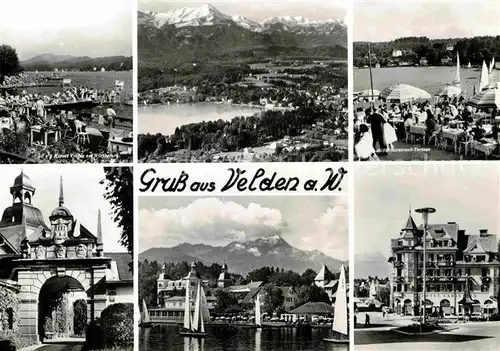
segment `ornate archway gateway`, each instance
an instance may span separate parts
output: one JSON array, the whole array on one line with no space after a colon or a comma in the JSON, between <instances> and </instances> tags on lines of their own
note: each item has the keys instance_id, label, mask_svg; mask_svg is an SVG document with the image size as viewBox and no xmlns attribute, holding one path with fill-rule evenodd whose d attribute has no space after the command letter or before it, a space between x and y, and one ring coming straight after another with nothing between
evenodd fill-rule
<instances>
[{"instance_id":1,"label":"ornate archway gateway","mask_svg":"<svg viewBox=\"0 0 500 351\"><path fill-rule=\"evenodd\" d=\"M26 175L22 172L15 180L10 190L13 197L13 204L4 211L0 225L0 235L7 238L14 256L7 267L11 272L11 279L16 281L20 287L19 324L19 331L21 335L37 341L41 339L43 330L41 315L48 296L58 291L67 291L80 290L85 292L87 297L87 315L89 322L99 317L107 302L106 277L106 270L110 265L111 259L103 256L102 234L100 220L100 211L98 214L97 235L95 236L75 219L64 203L62 176L60 185L59 204L49 216L50 225L46 224L40 210L31 204L35 189Z\"/></svg>"}]
</instances>

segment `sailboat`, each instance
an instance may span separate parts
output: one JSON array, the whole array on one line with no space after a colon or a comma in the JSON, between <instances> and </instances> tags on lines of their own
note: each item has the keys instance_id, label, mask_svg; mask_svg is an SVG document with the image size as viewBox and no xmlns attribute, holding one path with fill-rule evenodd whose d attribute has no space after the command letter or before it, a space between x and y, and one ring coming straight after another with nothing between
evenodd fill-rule
<instances>
[{"instance_id":1,"label":"sailboat","mask_svg":"<svg viewBox=\"0 0 500 351\"><path fill-rule=\"evenodd\" d=\"M343 264L341 268L337 291L336 294L336 298L334 314L334 319L332 325L332 330L334 334L334 338L328 338L322 339L327 342L345 344L349 344L348 329L347 302L347 294L345 274L345 270Z\"/></svg>"},{"instance_id":2,"label":"sailboat","mask_svg":"<svg viewBox=\"0 0 500 351\"><path fill-rule=\"evenodd\" d=\"M491 74L494 68L495 64L495 57L493 57L489 68L489 74Z\"/></svg>"},{"instance_id":3,"label":"sailboat","mask_svg":"<svg viewBox=\"0 0 500 351\"><path fill-rule=\"evenodd\" d=\"M199 281L198 282L196 298L194 316L191 316L191 312L190 289L189 287L190 283L188 279L186 286L186 294L185 303L184 318L183 329L179 335L192 337L203 338L209 335L205 332L204 321L204 315L202 305L202 292L203 290Z\"/></svg>"},{"instance_id":4,"label":"sailboat","mask_svg":"<svg viewBox=\"0 0 500 351\"><path fill-rule=\"evenodd\" d=\"M467 68L470 68L468 69L472 68L471 64L469 61Z\"/></svg>"},{"instance_id":5,"label":"sailboat","mask_svg":"<svg viewBox=\"0 0 500 351\"><path fill-rule=\"evenodd\" d=\"M141 321L139 325L139 326L143 328L147 328L152 327L153 323L151 322L149 313L144 299L143 298L142 304Z\"/></svg>"},{"instance_id":6,"label":"sailboat","mask_svg":"<svg viewBox=\"0 0 500 351\"><path fill-rule=\"evenodd\" d=\"M485 61L483 61L480 79L479 89L479 93L480 92L486 87L489 85L489 80L488 69L486 64Z\"/></svg>"},{"instance_id":7,"label":"sailboat","mask_svg":"<svg viewBox=\"0 0 500 351\"><path fill-rule=\"evenodd\" d=\"M260 294L258 294L256 295L255 304L255 324L257 328L261 328L261 307L260 298Z\"/></svg>"},{"instance_id":8,"label":"sailboat","mask_svg":"<svg viewBox=\"0 0 500 351\"><path fill-rule=\"evenodd\" d=\"M452 83L452 84L457 86L460 87L460 64L458 52L457 53L457 58L456 73L455 77Z\"/></svg>"}]
</instances>

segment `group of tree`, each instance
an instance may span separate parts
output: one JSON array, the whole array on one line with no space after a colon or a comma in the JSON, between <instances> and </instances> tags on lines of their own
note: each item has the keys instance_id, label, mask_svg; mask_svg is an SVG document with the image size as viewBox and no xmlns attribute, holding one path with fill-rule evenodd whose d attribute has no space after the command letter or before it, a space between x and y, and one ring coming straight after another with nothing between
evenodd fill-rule
<instances>
[{"instance_id":1,"label":"group of tree","mask_svg":"<svg viewBox=\"0 0 500 351\"><path fill-rule=\"evenodd\" d=\"M328 121L336 118L329 112L320 110L312 106L303 106L293 111L279 111L271 110L263 112L259 116L241 117L236 117L229 121L219 120L189 124L178 127L171 136L144 134L138 135L138 158L143 159L150 155L159 156L181 149L225 152L241 150L250 147L256 147L272 141L278 140L287 136L294 137L299 136L304 129L309 128L315 123L321 121ZM348 129L340 124L339 128ZM337 116L343 115L337 111Z\"/></svg>"},{"instance_id":2,"label":"group of tree","mask_svg":"<svg viewBox=\"0 0 500 351\"><path fill-rule=\"evenodd\" d=\"M77 71L94 71L94 69L100 71L102 67L107 71L130 71L133 67L133 58L124 56L112 56L108 57L100 57L96 58L86 57L76 57L69 59L55 62L43 61L29 62L22 65L25 70L51 71L57 68L58 69Z\"/></svg>"},{"instance_id":3,"label":"group of tree","mask_svg":"<svg viewBox=\"0 0 500 351\"><path fill-rule=\"evenodd\" d=\"M16 49L8 45L2 44L0 47L0 84L2 83L5 76L9 76L18 74L22 72L23 70L17 54Z\"/></svg>"},{"instance_id":4,"label":"group of tree","mask_svg":"<svg viewBox=\"0 0 500 351\"><path fill-rule=\"evenodd\" d=\"M377 62L382 66L397 62L396 60L404 61L412 63L419 63L421 58L426 58L429 65L435 66L445 64L441 59L450 58L451 63L455 63L456 52L458 52L461 64L470 62L473 65L481 65L483 60L489 62L493 57L500 58L500 36L485 36L480 37L453 39L430 39L426 37L406 37L387 42L370 43L370 47L372 55L372 63L374 66ZM363 66L368 65L369 60L368 55L368 43L362 42L355 42L353 45L353 57L355 66ZM394 50L401 50L403 55L395 59L392 55ZM452 46L453 50L449 50Z\"/></svg>"}]
</instances>

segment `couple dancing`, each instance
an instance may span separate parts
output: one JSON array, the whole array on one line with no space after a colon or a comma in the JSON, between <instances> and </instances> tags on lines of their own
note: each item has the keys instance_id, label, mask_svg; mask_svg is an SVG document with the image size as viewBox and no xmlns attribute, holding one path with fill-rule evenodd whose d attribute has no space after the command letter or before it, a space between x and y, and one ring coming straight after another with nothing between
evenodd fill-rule
<instances>
[{"instance_id":1,"label":"couple dancing","mask_svg":"<svg viewBox=\"0 0 500 351\"><path fill-rule=\"evenodd\" d=\"M388 122L388 113L382 109L376 111L371 108L369 108L365 111L367 124L360 125L360 131L359 140L355 146L356 152L360 160L364 161L371 160L379 160L376 151L378 146L380 151L379 156L388 156L387 150L394 150L393 142L397 141L396 133L393 127Z\"/></svg>"}]
</instances>

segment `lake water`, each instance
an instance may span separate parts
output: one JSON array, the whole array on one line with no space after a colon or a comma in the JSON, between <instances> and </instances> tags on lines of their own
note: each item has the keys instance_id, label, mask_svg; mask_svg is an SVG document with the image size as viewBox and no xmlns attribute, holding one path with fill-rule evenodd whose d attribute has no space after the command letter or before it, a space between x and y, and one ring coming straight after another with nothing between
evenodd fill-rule
<instances>
[{"instance_id":1,"label":"lake water","mask_svg":"<svg viewBox=\"0 0 500 351\"><path fill-rule=\"evenodd\" d=\"M266 329L261 330L251 329L238 329L238 333L231 335L224 334L224 329L209 327L207 331L209 335L205 339L201 339L181 337L178 333L180 326L174 325L162 325L147 329L140 329L140 351L196 351L345 351L349 349L348 345L333 344L325 342L321 339L330 337L330 333L329 328L321 329L314 329L310 332L300 332L294 328Z\"/></svg>"},{"instance_id":2,"label":"lake water","mask_svg":"<svg viewBox=\"0 0 500 351\"><path fill-rule=\"evenodd\" d=\"M212 103L196 103L194 104L175 104L165 105L143 106L139 108L139 132L144 134L148 133L153 134L160 133L169 135L174 133L176 128L184 125L203 121L230 120L235 117L246 116L251 116L263 109L254 107Z\"/></svg>"},{"instance_id":3,"label":"lake water","mask_svg":"<svg viewBox=\"0 0 500 351\"><path fill-rule=\"evenodd\" d=\"M450 83L454 80L456 72L456 67L440 66L438 67L395 67L373 68L372 71L374 89L382 90L389 85L399 83L413 85L426 91L433 95L439 92L446 84ZM473 92L473 85L476 85L476 89L478 88L481 71L476 68L461 68L460 72L461 80L461 89L466 92L467 96L472 96ZM370 89L370 80L368 67L361 69L354 69L354 92L369 89ZM492 76L494 81L500 81L500 70L494 70Z\"/></svg>"},{"instance_id":4,"label":"lake water","mask_svg":"<svg viewBox=\"0 0 500 351\"><path fill-rule=\"evenodd\" d=\"M115 87L115 81L119 80L124 82L124 87L122 93L122 97L131 96L133 92L133 76L131 71L109 71L103 72L97 71L95 72L64 72L64 78L68 78L72 80L72 85L83 85L89 87L100 89L110 89ZM61 91L62 87L34 87L25 89L26 90L31 93L46 92L51 93Z\"/></svg>"}]
</instances>

